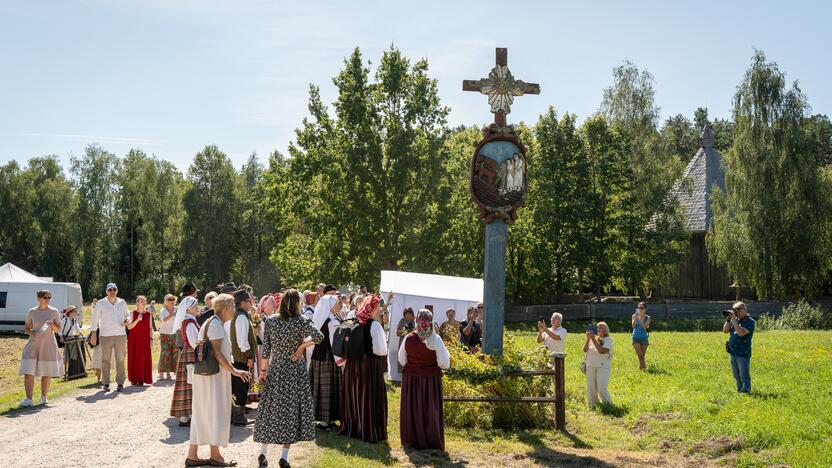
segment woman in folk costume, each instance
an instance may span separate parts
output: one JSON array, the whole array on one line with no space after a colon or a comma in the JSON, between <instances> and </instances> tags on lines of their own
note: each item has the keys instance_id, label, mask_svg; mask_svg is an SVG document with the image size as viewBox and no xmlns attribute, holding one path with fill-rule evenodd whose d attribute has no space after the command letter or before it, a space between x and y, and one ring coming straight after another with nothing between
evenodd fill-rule
<instances>
[{"instance_id":1,"label":"woman in folk costume","mask_svg":"<svg viewBox=\"0 0 832 468\"><path fill-rule=\"evenodd\" d=\"M183 346L180 351L176 369L176 377L173 394L170 415L179 418L179 426L189 426L192 412L192 386L188 381L188 366L194 364L194 351L198 338L199 328L196 318L198 311L198 300L191 296L185 296L178 306L172 329L180 335Z\"/></svg>"},{"instance_id":2,"label":"woman in folk costume","mask_svg":"<svg viewBox=\"0 0 832 468\"><path fill-rule=\"evenodd\" d=\"M398 361L403 367L400 421L401 442L403 446L410 446L420 450L427 449L444 450L444 432L442 390L442 369L447 369L450 364L450 355L438 333L435 333L432 312L422 308L416 315L415 330L407 335L398 353Z\"/></svg>"},{"instance_id":3,"label":"woman in folk costume","mask_svg":"<svg viewBox=\"0 0 832 468\"><path fill-rule=\"evenodd\" d=\"M365 348L363 357L359 359L348 359L343 374L344 382L343 387L344 417L340 432L341 434L371 442L383 441L387 439L387 399L384 375L387 369L387 341L381 321L380 297L376 294L365 297L356 311L356 317L362 328Z\"/></svg>"},{"instance_id":4,"label":"woman in folk costume","mask_svg":"<svg viewBox=\"0 0 832 468\"><path fill-rule=\"evenodd\" d=\"M260 382L264 385L254 429L254 441L261 444L261 451L258 458L260 468L268 466L267 453L269 443L283 445L279 466L288 468L288 452L291 444L301 441L314 440L315 434L313 405L305 359L305 349L323 341L325 335L308 319L301 315L302 298L297 290L291 289L282 296L278 314L266 319L263 347L264 356L260 366Z\"/></svg>"},{"instance_id":5,"label":"woman in folk costume","mask_svg":"<svg viewBox=\"0 0 832 468\"><path fill-rule=\"evenodd\" d=\"M330 423L340 419L339 410L340 371L336 363L331 347L336 327L340 323L335 313L341 310L341 306L337 297L333 295L325 295L318 302L315 308L312 320L314 327L322 333L323 337L322 341L314 346L311 357L309 377L315 415L315 420L319 422L318 429L328 430Z\"/></svg>"}]
</instances>

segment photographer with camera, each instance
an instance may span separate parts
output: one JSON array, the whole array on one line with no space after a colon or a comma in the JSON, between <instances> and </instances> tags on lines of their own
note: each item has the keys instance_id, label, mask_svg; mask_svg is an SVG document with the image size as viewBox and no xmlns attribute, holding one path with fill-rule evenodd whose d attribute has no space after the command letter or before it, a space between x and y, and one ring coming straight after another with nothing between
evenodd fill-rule
<instances>
[{"instance_id":1,"label":"photographer with camera","mask_svg":"<svg viewBox=\"0 0 832 468\"><path fill-rule=\"evenodd\" d=\"M748 313L746 306L743 302L736 302L730 310L723 311L723 315L726 319L723 328L723 333L730 334L726 346L726 350L730 355L730 360L732 372L736 382L738 392L750 394L751 385L750 370L750 362L752 346L752 339L755 327L755 321Z\"/></svg>"},{"instance_id":2,"label":"photographer with camera","mask_svg":"<svg viewBox=\"0 0 832 468\"><path fill-rule=\"evenodd\" d=\"M583 366L586 376L586 391L589 408L593 410L599 401L608 404L612 402L608 389L610 377L613 341L610 336L608 324L599 321L597 325L591 324L587 326L586 339L583 350L586 354Z\"/></svg>"}]
</instances>

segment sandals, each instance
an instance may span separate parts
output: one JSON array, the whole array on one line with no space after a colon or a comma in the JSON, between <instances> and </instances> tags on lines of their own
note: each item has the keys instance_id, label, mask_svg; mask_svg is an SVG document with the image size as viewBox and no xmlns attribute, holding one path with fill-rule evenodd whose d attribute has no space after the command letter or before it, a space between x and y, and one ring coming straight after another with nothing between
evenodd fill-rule
<instances>
[{"instance_id":1,"label":"sandals","mask_svg":"<svg viewBox=\"0 0 832 468\"><path fill-rule=\"evenodd\" d=\"M237 462L233 461L227 462L221 462L213 459L209 459L208 461L208 465L210 466L219 467L233 467L237 466Z\"/></svg>"},{"instance_id":2,"label":"sandals","mask_svg":"<svg viewBox=\"0 0 832 468\"><path fill-rule=\"evenodd\" d=\"M202 459L198 459L194 460L192 459L186 458L185 466L188 467L197 467L209 465L209 460Z\"/></svg>"}]
</instances>

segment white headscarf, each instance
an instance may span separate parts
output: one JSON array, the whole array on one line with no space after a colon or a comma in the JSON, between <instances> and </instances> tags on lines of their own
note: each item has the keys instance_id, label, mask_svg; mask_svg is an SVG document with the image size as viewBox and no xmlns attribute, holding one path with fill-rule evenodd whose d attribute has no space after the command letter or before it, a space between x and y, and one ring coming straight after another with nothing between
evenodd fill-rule
<instances>
[{"instance_id":1,"label":"white headscarf","mask_svg":"<svg viewBox=\"0 0 832 468\"><path fill-rule=\"evenodd\" d=\"M189 309L198 303L197 299L192 296L186 296L182 300L177 307L176 315L174 319L173 326L173 330L179 330L182 322L187 314L187 310Z\"/></svg>"},{"instance_id":2,"label":"white headscarf","mask_svg":"<svg viewBox=\"0 0 832 468\"><path fill-rule=\"evenodd\" d=\"M313 323L317 329L321 328L326 320L331 314L331 309L338 300L337 296L331 295L324 295L319 301L315 308L312 320Z\"/></svg>"}]
</instances>

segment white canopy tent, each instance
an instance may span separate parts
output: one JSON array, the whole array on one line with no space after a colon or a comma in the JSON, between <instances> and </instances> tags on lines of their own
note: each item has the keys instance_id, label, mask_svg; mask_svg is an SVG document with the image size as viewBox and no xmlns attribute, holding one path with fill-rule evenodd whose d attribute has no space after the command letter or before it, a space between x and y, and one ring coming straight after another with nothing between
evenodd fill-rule
<instances>
[{"instance_id":1,"label":"white canopy tent","mask_svg":"<svg viewBox=\"0 0 832 468\"><path fill-rule=\"evenodd\" d=\"M463 320L468 306L482 301L484 284L481 279L382 270L381 276L380 292L385 299L390 292L394 292L394 297L388 309L390 313L390 333L388 339L388 352L389 378L394 381L401 381L401 376L398 371L397 360L399 337L395 335L395 330L405 308L411 307L415 312L423 308L433 308L435 324L443 324L447 319L445 312L448 308L453 308L457 313L457 320Z\"/></svg>"},{"instance_id":2,"label":"white canopy tent","mask_svg":"<svg viewBox=\"0 0 832 468\"><path fill-rule=\"evenodd\" d=\"M82 292L79 284L47 281L10 263L0 266L0 330L11 331L23 331L25 318L29 309L37 305L36 292L41 289L48 289L52 295L51 305L60 310L72 305L82 308Z\"/></svg>"}]
</instances>

